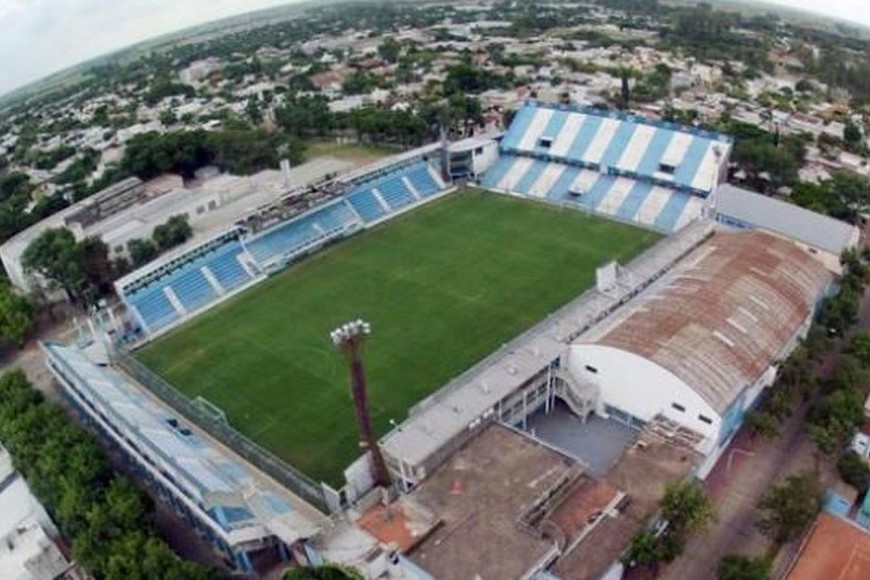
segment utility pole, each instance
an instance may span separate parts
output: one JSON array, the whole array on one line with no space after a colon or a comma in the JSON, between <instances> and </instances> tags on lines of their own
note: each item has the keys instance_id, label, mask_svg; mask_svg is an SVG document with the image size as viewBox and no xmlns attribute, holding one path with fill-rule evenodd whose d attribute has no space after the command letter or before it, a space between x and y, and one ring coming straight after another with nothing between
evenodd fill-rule
<instances>
[{"instance_id":1,"label":"utility pole","mask_svg":"<svg viewBox=\"0 0 870 580\"><path fill-rule=\"evenodd\" d=\"M392 483L390 475L375 435L368 410L368 402L365 376L362 358L362 352L366 337L371 333L371 324L360 319L341 325L330 334L333 344L343 352L347 358L349 365L351 384L351 388L360 437L361 445L367 448L371 454L375 484L389 489Z\"/></svg>"}]
</instances>

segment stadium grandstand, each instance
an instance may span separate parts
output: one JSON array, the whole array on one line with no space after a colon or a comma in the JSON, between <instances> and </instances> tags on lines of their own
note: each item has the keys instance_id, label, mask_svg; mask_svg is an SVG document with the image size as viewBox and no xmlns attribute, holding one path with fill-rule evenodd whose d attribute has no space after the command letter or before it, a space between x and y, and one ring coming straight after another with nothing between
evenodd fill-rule
<instances>
[{"instance_id":1,"label":"stadium grandstand","mask_svg":"<svg viewBox=\"0 0 870 580\"><path fill-rule=\"evenodd\" d=\"M440 161L440 146L429 146L390 158L384 162L315 186L310 185L292 191L281 198L242 217L221 233L205 239L200 238L182 248L165 255L116 281L115 288L139 330L148 338L167 331L182 321L215 305L320 248L414 208L451 190L435 164Z\"/></svg>"},{"instance_id":2,"label":"stadium grandstand","mask_svg":"<svg viewBox=\"0 0 870 580\"><path fill-rule=\"evenodd\" d=\"M724 178L733 139L727 136L664 122L653 122L625 113L546 104L528 100L519 110L501 141L499 159L483 176L480 184L487 189L559 203L575 204L582 209L668 233L681 228L704 213L705 200Z\"/></svg>"},{"instance_id":3,"label":"stadium grandstand","mask_svg":"<svg viewBox=\"0 0 870 580\"><path fill-rule=\"evenodd\" d=\"M324 514L258 472L248 469L242 461L171 409L152 397L128 377L100 363L100 355L94 356L77 349L52 343L42 343L49 369L63 388L63 392L74 408L126 457L155 492L237 569L247 573L254 571L254 560L262 557L288 560L303 550L302 544L319 532L326 522Z\"/></svg>"}]
</instances>

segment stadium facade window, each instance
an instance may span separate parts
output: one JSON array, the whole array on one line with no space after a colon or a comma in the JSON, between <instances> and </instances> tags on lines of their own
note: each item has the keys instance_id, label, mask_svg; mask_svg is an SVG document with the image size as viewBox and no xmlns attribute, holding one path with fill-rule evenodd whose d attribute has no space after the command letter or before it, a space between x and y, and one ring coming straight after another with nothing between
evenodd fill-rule
<instances>
[{"instance_id":1,"label":"stadium facade window","mask_svg":"<svg viewBox=\"0 0 870 580\"><path fill-rule=\"evenodd\" d=\"M585 370L591 373L596 374L598 373L598 369L597 368L590 365L585 365Z\"/></svg>"},{"instance_id":2,"label":"stadium facade window","mask_svg":"<svg viewBox=\"0 0 870 580\"><path fill-rule=\"evenodd\" d=\"M676 171L676 167L665 163L661 163L659 166L659 172L669 174L673 175Z\"/></svg>"},{"instance_id":3,"label":"stadium facade window","mask_svg":"<svg viewBox=\"0 0 870 580\"><path fill-rule=\"evenodd\" d=\"M698 418L699 420L707 424L712 424L713 420L706 416L699 413Z\"/></svg>"},{"instance_id":4,"label":"stadium facade window","mask_svg":"<svg viewBox=\"0 0 870 580\"><path fill-rule=\"evenodd\" d=\"M674 402L672 404L671 402L671 407L676 410L682 412L686 412L686 408L682 405Z\"/></svg>"},{"instance_id":5,"label":"stadium facade window","mask_svg":"<svg viewBox=\"0 0 870 580\"><path fill-rule=\"evenodd\" d=\"M552 143L552 139L548 137L541 137L538 142L538 146L542 148L548 149L551 147Z\"/></svg>"}]
</instances>

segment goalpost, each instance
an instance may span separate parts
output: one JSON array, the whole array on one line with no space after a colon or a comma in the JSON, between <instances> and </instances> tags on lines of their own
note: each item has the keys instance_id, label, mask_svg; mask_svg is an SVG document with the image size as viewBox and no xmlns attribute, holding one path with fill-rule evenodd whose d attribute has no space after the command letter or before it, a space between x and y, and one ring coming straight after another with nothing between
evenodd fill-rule
<instances>
[{"instance_id":1,"label":"goalpost","mask_svg":"<svg viewBox=\"0 0 870 580\"><path fill-rule=\"evenodd\" d=\"M205 398L201 396L197 396L193 401L197 408L205 414L209 418L217 422L220 422L229 425L225 412L216 405Z\"/></svg>"}]
</instances>

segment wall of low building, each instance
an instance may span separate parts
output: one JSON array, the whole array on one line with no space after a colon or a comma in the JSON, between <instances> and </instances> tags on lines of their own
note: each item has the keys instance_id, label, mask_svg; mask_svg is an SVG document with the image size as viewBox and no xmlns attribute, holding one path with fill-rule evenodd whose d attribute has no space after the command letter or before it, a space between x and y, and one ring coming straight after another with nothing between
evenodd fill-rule
<instances>
[{"instance_id":1,"label":"wall of low building","mask_svg":"<svg viewBox=\"0 0 870 580\"><path fill-rule=\"evenodd\" d=\"M473 169L475 174L479 176L491 167L498 160L498 142L492 141L473 151Z\"/></svg>"},{"instance_id":2,"label":"wall of low building","mask_svg":"<svg viewBox=\"0 0 870 580\"><path fill-rule=\"evenodd\" d=\"M707 447L713 446L719 433L721 417L696 391L668 370L638 355L612 347L593 344L579 344L573 346L568 357L568 370L577 377L597 384L599 389L599 413L605 414L605 406L615 407L643 421L648 421L660 414L705 436Z\"/></svg>"}]
</instances>

